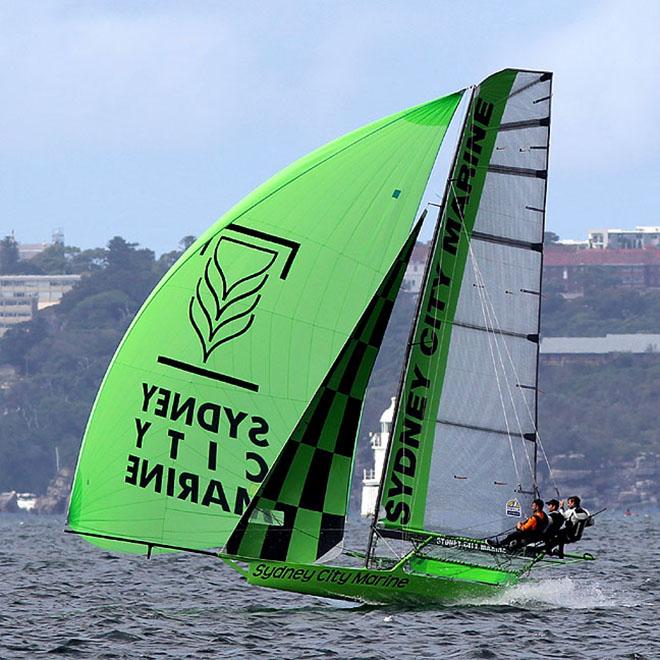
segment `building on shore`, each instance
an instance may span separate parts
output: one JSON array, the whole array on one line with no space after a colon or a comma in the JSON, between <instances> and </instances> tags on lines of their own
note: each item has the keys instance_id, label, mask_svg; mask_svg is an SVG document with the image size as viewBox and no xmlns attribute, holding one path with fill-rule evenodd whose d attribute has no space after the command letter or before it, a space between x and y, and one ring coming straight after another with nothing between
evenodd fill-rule
<instances>
[{"instance_id":1,"label":"building on shore","mask_svg":"<svg viewBox=\"0 0 660 660\"><path fill-rule=\"evenodd\" d=\"M544 362L550 364L560 364L570 362L602 363L619 354L650 356L660 360L660 334L639 334L609 334L599 337L545 337L541 340L540 347L541 356Z\"/></svg>"},{"instance_id":2,"label":"building on shore","mask_svg":"<svg viewBox=\"0 0 660 660\"><path fill-rule=\"evenodd\" d=\"M375 509L379 486L383 472L386 452L389 441L395 408L396 398L392 396L390 405L383 413L380 419L380 428L379 432L370 434L370 442L374 455L374 467L363 470L363 484L361 506L361 517L373 516Z\"/></svg>"},{"instance_id":3,"label":"building on shore","mask_svg":"<svg viewBox=\"0 0 660 660\"><path fill-rule=\"evenodd\" d=\"M402 285L402 289L410 293L418 294L421 289L425 268L429 253L430 243L418 243L415 245L405 272Z\"/></svg>"},{"instance_id":4,"label":"building on shore","mask_svg":"<svg viewBox=\"0 0 660 660\"><path fill-rule=\"evenodd\" d=\"M42 252L53 244L43 242L41 243L34 243L30 244L24 243L17 243L19 259L23 261L28 261Z\"/></svg>"},{"instance_id":5,"label":"building on shore","mask_svg":"<svg viewBox=\"0 0 660 660\"><path fill-rule=\"evenodd\" d=\"M69 275L8 275L0 276L0 338L11 327L17 324L31 320L37 311L58 303L64 294L70 290L81 279L79 273Z\"/></svg>"},{"instance_id":6,"label":"building on shore","mask_svg":"<svg viewBox=\"0 0 660 660\"><path fill-rule=\"evenodd\" d=\"M595 249L647 249L660 248L660 226L636 226L634 230L614 229L593 229L589 231L588 236L589 247Z\"/></svg>"},{"instance_id":7,"label":"building on shore","mask_svg":"<svg viewBox=\"0 0 660 660\"><path fill-rule=\"evenodd\" d=\"M544 257L544 285L553 284L565 294L581 294L584 286L584 273L591 269L598 268L617 279L620 286L635 288L660 288L660 249L573 249L562 246L554 246L545 250Z\"/></svg>"}]
</instances>

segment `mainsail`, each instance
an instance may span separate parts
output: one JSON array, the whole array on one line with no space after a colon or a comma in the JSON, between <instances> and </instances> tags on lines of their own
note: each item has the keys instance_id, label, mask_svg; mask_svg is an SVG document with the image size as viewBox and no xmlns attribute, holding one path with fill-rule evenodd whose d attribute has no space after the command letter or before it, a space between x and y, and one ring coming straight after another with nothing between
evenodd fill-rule
<instances>
[{"instance_id":1,"label":"mainsail","mask_svg":"<svg viewBox=\"0 0 660 660\"><path fill-rule=\"evenodd\" d=\"M113 359L100 389L87 427L75 475L68 515L68 528L101 545L127 551L197 549L223 546L231 533L370 303L405 243L447 127L463 94L459 92L380 120L329 144L282 171L227 213L189 248L155 289L134 320Z\"/></svg>"},{"instance_id":2,"label":"mainsail","mask_svg":"<svg viewBox=\"0 0 660 660\"><path fill-rule=\"evenodd\" d=\"M505 70L485 79L473 92L444 200L439 226L434 239L407 358L379 502L377 529L390 533L420 530L476 538L492 535L511 527L526 512L536 492L536 407L542 255L550 117L551 73Z\"/></svg>"}]
</instances>

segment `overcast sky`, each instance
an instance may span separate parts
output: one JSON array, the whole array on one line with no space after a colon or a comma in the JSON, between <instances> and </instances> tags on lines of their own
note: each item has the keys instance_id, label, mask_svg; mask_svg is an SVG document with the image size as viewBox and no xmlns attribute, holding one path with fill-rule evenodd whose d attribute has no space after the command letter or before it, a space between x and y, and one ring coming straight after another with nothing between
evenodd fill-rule
<instances>
[{"instance_id":1,"label":"overcast sky","mask_svg":"<svg viewBox=\"0 0 660 660\"><path fill-rule=\"evenodd\" d=\"M54 228L62 227L68 244L90 247L104 245L115 234L161 252L173 249L183 235L200 233L255 186L298 157L345 132L390 113L472 84L506 66L555 71L547 228L566 238L583 238L590 227L660 225L657 196L659 179L660 1L538 2L303 1L221 2L114 1L84 2L5 0L0 5L0 234L13 230L19 242L48 241Z\"/></svg>"}]
</instances>

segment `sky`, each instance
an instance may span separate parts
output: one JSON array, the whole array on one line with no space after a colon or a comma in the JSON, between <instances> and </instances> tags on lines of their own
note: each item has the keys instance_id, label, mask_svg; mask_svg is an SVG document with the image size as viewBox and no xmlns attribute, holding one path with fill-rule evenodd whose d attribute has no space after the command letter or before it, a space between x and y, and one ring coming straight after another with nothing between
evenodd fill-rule
<instances>
[{"instance_id":1,"label":"sky","mask_svg":"<svg viewBox=\"0 0 660 660\"><path fill-rule=\"evenodd\" d=\"M115 234L161 253L175 248L182 236L200 234L236 202L282 167L326 142L375 119L476 83L501 68L514 67L554 71L547 228L565 238L584 238L590 228L660 225L657 196L660 173L660 39L660 1L481 2L266 0L260 2L136 0L123 1L6 0L0 4L0 235L13 231L19 243L49 241L54 229L63 229L67 244L85 248L105 245Z\"/></svg>"}]
</instances>

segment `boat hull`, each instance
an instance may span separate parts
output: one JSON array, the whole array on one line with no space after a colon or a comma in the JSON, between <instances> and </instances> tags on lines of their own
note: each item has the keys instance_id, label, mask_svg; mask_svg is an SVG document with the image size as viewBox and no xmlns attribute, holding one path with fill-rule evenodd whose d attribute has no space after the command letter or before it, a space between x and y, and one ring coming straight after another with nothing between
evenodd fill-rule
<instances>
[{"instance_id":1,"label":"boat hull","mask_svg":"<svg viewBox=\"0 0 660 660\"><path fill-rule=\"evenodd\" d=\"M259 560L250 560L244 574L250 584L257 586L317 596L373 604L398 604L455 603L467 598L492 596L499 589L517 583L517 575L494 570L436 561L423 563L415 566L414 562L384 570L327 565L305 564Z\"/></svg>"}]
</instances>

